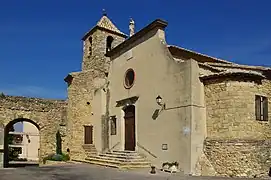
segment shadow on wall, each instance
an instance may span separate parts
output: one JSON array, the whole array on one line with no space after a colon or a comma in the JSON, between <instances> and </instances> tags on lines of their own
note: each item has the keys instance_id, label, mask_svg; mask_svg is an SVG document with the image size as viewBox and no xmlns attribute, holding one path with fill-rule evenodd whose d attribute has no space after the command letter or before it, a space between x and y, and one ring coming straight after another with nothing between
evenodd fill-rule
<instances>
[{"instance_id":1,"label":"shadow on wall","mask_svg":"<svg viewBox=\"0 0 271 180\"><path fill-rule=\"evenodd\" d=\"M5 168L10 166L9 161L12 160L18 160L18 151L14 149L16 148L10 147L9 148L9 144L13 144L14 138L15 136L11 134L8 133L13 131L15 131L13 125L19 122L27 122L33 124L38 130L38 132L40 132L40 128L38 124L35 122L29 119L22 118L18 118L11 121L5 126L4 131L4 163L3 163Z\"/></svg>"},{"instance_id":2,"label":"shadow on wall","mask_svg":"<svg viewBox=\"0 0 271 180\"><path fill-rule=\"evenodd\" d=\"M57 131L56 136L56 154L62 154L62 139L59 131Z\"/></svg>"},{"instance_id":3,"label":"shadow on wall","mask_svg":"<svg viewBox=\"0 0 271 180\"><path fill-rule=\"evenodd\" d=\"M152 117L153 120L156 120L160 113L160 110L158 109L156 109L153 114Z\"/></svg>"}]
</instances>

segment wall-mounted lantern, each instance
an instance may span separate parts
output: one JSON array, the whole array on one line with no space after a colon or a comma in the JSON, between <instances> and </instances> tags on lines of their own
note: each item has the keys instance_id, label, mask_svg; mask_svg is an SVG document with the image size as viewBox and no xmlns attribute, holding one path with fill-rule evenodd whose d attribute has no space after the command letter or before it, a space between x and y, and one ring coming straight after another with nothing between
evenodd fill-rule
<instances>
[{"instance_id":1,"label":"wall-mounted lantern","mask_svg":"<svg viewBox=\"0 0 271 180\"><path fill-rule=\"evenodd\" d=\"M156 101L158 105L162 107L162 109L165 109L166 107L165 103L163 103L163 100L161 96L159 94L156 98Z\"/></svg>"},{"instance_id":2,"label":"wall-mounted lantern","mask_svg":"<svg viewBox=\"0 0 271 180\"><path fill-rule=\"evenodd\" d=\"M126 107L127 107L131 105L132 105L132 103L130 99L128 99L127 101L126 99L125 106Z\"/></svg>"}]
</instances>

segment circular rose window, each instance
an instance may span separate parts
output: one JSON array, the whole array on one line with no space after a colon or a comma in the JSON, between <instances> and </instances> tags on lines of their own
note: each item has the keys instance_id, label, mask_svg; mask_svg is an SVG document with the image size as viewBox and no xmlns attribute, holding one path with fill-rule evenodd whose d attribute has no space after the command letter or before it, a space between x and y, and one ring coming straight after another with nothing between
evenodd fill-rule
<instances>
[{"instance_id":1,"label":"circular rose window","mask_svg":"<svg viewBox=\"0 0 271 180\"><path fill-rule=\"evenodd\" d=\"M124 82L125 88L129 88L128 89L132 87L134 83L135 77L135 73L133 69L128 69L125 74L125 77Z\"/></svg>"}]
</instances>

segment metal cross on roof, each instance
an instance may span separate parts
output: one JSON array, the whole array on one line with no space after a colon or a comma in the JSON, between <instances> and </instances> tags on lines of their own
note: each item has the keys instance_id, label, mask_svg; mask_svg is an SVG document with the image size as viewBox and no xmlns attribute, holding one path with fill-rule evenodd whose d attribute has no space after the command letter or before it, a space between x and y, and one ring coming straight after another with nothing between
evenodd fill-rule
<instances>
[{"instance_id":1,"label":"metal cross on roof","mask_svg":"<svg viewBox=\"0 0 271 180\"><path fill-rule=\"evenodd\" d=\"M105 9L101 10L103 11L103 16L107 16L106 10Z\"/></svg>"}]
</instances>

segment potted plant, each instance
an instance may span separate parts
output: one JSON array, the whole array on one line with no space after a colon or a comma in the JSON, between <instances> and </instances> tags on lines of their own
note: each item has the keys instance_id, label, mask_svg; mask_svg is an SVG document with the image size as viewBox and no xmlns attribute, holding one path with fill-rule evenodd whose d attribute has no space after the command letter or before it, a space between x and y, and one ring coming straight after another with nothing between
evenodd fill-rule
<instances>
[{"instance_id":1,"label":"potted plant","mask_svg":"<svg viewBox=\"0 0 271 180\"><path fill-rule=\"evenodd\" d=\"M151 174L155 174L156 173L155 168L155 166L151 166L151 171L150 172Z\"/></svg>"},{"instance_id":2,"label":"potted plant","mask_svg":"<svg viewBox=\"0 0 271 180\"><path fill-rule=\"evenodd\" d=\"M162 170L165 171L169 169L170 167L170 163L168 162L166 162L162 164Z\"/></svg>"},{"instance_id":3,"label":"potted plant","mask_svg":"<svg viewBox=\"0 0 271 180\"><path fill-rule=\"evenodd\" d=\"M171 163L171 165L169 169L171 173L179 171L178 170L179 163L175 161L176 162Z\"/></svg>"}]
</instances>

